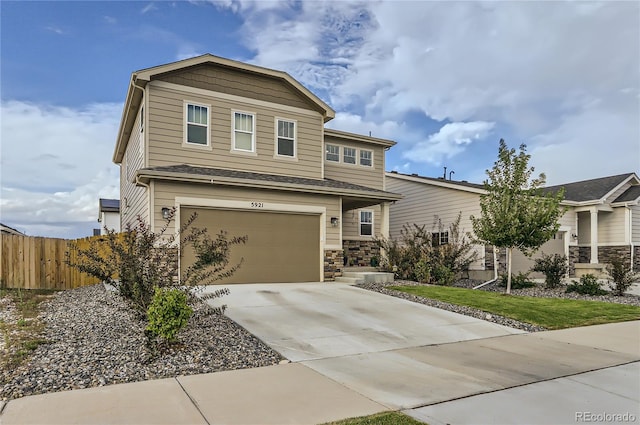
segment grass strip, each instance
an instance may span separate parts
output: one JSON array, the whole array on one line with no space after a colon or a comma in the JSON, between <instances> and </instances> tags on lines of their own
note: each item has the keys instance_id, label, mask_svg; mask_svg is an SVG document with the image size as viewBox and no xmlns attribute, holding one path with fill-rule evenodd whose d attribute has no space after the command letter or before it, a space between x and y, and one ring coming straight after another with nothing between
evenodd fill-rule
<instances>
[{"instance_id":1,"label":"grass strip","mask_svg":"<svg viewBox=\"0 0 640 425\"><path fill-rule=\"evenodd\" d=\"M332 422L323 425L425 425L425 424L399 412L384 412L382 413L360 417L345 419L340 421Z\"/></svg>"},{"instance_id":2,"label":"grass strip","mask_svg":"<svg viewBox=\"0 0 640 425\"><path fill-rule=\"evenodd\" d=\"M491 314L499 315L550 329L559 329L626 321L640 319L640 307L636 306L597 301L575 300L559 298L548 298L508 295L500 293L460 288L437 286L393 286L389 288L418 296L437 300L453 304L475 308Z\"/></svg>"}]
</instances>

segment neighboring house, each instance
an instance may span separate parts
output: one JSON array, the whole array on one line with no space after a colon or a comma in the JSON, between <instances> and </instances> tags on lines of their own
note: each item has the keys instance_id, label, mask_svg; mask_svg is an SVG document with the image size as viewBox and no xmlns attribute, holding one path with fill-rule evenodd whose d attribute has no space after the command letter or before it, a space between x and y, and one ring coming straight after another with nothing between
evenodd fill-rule
<instances>
[{"instance_id":1,"label":"neighboring house","mask_svg":"<svg viewBox=\"0 0 640 425\"><path fill-rule=\"evenodd\" d=\"M116 232L120 232L120 200L116 199L107 199L99 198L99 214L98 221L102 225L96 235L101 235L106 234L105 227Z\"/></svg>"},{"instance_id":2,"label":"neighboring house","mask_svg":"<svg viewBox=\"0 0 640 425\"><path fill-rule=\"evenodd\" d=\"M559 221L559 232L530 258L514 250L512 273L527 272L533 265L534 259L543 254L564 254L569 260L571 276L601 272L613 254L618 254L629 260L636 271L640 269L640 180L635 172L549 187L545 189L555 191L563 187L565 191L565 199L561 204L568 209ZM464 232L473 232L470 216L480 216L480 195L485 193L484 186L463 181L456 181L390 172L385 174L387 190L403 194L404 198L393 204L390 209L390 236L398 238L403 225L407 223L425 225L434 232L441 232L443 240L448 237L448 226L462 212L460 227ZM476 245L480 260L470 266L472 274L480 278L489 278L494 268L494 255L492 246ZM500 265L504 265L505 256L503 251L500 256ZM434 223L434 216L440 221Z\"/></svg>"},{"instance_id":3,"label":"neighboring house","mask_svg":"<svg viewBox=\"0 0 640 425\"><path fill-rule=\"evenodd\" d=\"M176 207L176 222L183 225L195 211L199 216L193 226L207 228L211 237L223 230L232 236L248 235L248 243L232 247L232 264L244 257L244 263L234 275L221 283L321 281L340 276L344 263L366 265L379 253L373 241L376 236L387 235L389 204L402 196L385 191L385 151L396 142L327 129L323 125L336 115L329 106L286 73L226 59L207 55L133 72L131 77L113 159L121 168L121 225L134 224L138 215L158 232L164 224L163 216ZM188 248L181 253L180 267L183 271L195 259ZM175 224L171 223L168 232L175 232Z\"/></svg>"},{"instance_id":4,"label":"neighboring house","mask_svg":"<svg viewBox=\"0 0 640 425\"><path fill-rule=\"evenodd\" d=\"M25 234L15 229L0 223L0 233L3 234L11 235L24 236Z\"/></svg>"}]
</instances>

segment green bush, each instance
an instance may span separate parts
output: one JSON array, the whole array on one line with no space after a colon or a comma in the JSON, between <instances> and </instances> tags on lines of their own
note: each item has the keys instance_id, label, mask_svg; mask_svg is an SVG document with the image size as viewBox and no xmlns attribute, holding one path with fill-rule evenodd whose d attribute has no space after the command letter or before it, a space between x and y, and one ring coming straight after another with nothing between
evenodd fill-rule
<instances>
[{"instance_id":1,"label":"green bush","mask_svg":"<svg viewBox=\"0 0 640 425\"><path fill-rule=\"evenodd\" d=\"M432 277L435 284L439 285L450 286L455 280L456 274L445 265L440 264L435 266L432 273Z\"/></svg>"},{"instance_id":2,"label":"green bush","mask_svg":"<svg viewBox=\"0 0 640 425\"><path fill-rule=\"evenodd\" d=\"M613 294L617 296L623 296L625 292L636 280L640 279L640 275L635 273L631 270L630 263L619 256L616 256L611 259L611 263L605 267L612 280L609 285Z\"/></svg>"},{"instance_id":3,"label":"green bush","mask_svg":"<svg viewBox=\"0 0 640 425\"><path fill-rule=\"evenodd\" d=\"M601 288L597 278L592 274L586 274L581 276L579 282L573 280L571 284L567 286L566 291L567 293L574 292L584 295L605 295L609 292Z\"/></svg>"},{"instance_id":4,"label":"green bush","mask_svg":"<svg viewBox=\"0 0 640 425\"><path fill-rule=\"evenodd\" d=\"M528 288L536 286L536 283L530 280L529 279L529 273L524 273L520 272L516 275L512 274L511 285L511 289L521 289ZM506 288L507 284L507 274L501 276L500 285Z\"/></svg>"},{"instance_id":5,"label":"green bush","mask_svg":"<svg viewBox=\"0 0 640 425\"><path fill-rule=\"evenodd\" d=\"M176 334L186 326L193 311L189 306L187 296L185 293L177 289L156 288L151 303L148 308L147 313L148 324L146 328L152 335L159 337L169 342L175 341Z\"/></svg>"},{"instance_id":6,"label":"green bush","mask_svg":"<svg viewBox=\"0 0 640 425\"><path fill-rule=\"evenodd\" d=\"M429 265L427 261L421 259L415 266L415 277L417 282L425 283L429 283L431 279L431 273Z\"/></svg>"},{"instance_id":7,"label":"green bush","mask_svg":"<svg viewBox=\"0 0 640 425\"><path fill-rule=\"evenodd\" d=\"M545 274L545 283L547 288L555 288L559 286L563 278L569 270L566 256L557 254L551 255L542 254L542 257L536 259L534 266L531 270Z\"/></svg>"}]
</instances>

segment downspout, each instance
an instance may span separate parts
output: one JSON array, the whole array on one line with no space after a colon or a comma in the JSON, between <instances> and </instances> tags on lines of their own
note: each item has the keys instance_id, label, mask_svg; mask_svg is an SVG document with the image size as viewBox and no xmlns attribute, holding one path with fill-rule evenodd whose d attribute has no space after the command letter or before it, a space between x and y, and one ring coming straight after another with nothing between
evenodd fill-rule
<instances>
[{"instance_id":1,"label":"downspout","mask_svg":"<svg viewBox=\"0 0 640 425\"><path fill-rule=\"evenodd\" d=\"M494 278L481 284L474 287L471 289L479 289L498 280L498 258L497 260L498 253L495 247L493 247L494 253L493 257L494 267Z\"/></svg>"}]
</instances>

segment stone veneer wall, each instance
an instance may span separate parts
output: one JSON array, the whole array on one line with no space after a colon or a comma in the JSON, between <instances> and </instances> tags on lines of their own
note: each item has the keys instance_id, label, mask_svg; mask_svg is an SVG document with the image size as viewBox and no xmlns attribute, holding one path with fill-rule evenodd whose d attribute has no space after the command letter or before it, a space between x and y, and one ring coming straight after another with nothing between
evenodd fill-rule
<instances>
[{"instance_id":1,"label":"stone veneer wall","mask_svg":"<svg viewBox=\"0 0 640 425\"><path fill-rule=\"evenodd\" d=\"M381 260L380 255L380 248L374 241L364 240L344 240L343 245L344 255L347 259L346 266L358 266L371 267L371 257L377 257L379 262Z\"/></svg>"},{"instance_id":2,"label":"stone veneer wall","mask_svg":"<svg viewBox=\"0 0 640 425\"><path fill-rule=\"evenodd\" d=\"M603 246L598 248L598 259L599 263L604 264L610 264L613 257L618 256L622 257L627 265L630 267L631 265L631 246Z\"/></svg>"},{"instance_id":3,"label":"stone veneer wall","mask_svg":"<svg viewBox=\"0 0 640 425\"><path fill-rule=\"evenodd\" d=\"M491 245L485 245L485 270L494 270L494 247ZM506 274L506 248L498 248L498 274L502 275Z\"/></svg>"},{"instance_id":4,"label":"stone veneer wall","mask_svg":"<svg viewBox=\"0 0 640 425\"><path fill-rule=\"evenodd\" d=\"M591 248L588 246L580 246L579 249L579 263L590 263L591 255Z\"/></svg>"},{"instance_id":5,"label":"stone veneer wall","mask_svg":"<svg viewBox=\"0 0 640 425\"><path fill-rule=\"evenodd\" d=\"M342 276L343 264L343 250L324 250L324 281L333 281L337 277Z\"/></svg>"},{"instance_id":6,"label":"stone veneer wall","mask_svg":"<svg viewBox=\"0 0 640 425\"><path fill-rule=\"evenodd\" d=\"M633 252L633 269L636 273L640 272L640 246L635 246Z\"/></svg>"},{"instance_id":7,"label":"stone veneer wall","mask_svg":"<svg viewBox=\"0 0 640 425\"><path fill-rule=\"evenodd\" d=\"M576 246L569 246L569 275L570 277L574 277L576 276L575 269L575 264L580 262L580 247Z\"/></svg>"}]
</instances>

